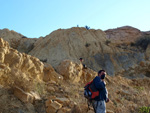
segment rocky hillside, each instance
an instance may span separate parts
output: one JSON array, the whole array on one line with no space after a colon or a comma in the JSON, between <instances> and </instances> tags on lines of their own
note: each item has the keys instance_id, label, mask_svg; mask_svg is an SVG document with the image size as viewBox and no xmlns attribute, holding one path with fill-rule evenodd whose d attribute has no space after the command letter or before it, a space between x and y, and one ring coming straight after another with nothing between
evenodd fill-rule
<instances>
[{"instance_id":1,"label":"rocky hillside","mask_svg":"<svg viewBox=\"0 0 150 113\"><path fill-rule=\"evenodd\" d=\"M84 62L87 66L95 71L98 71L99 69L103 69L107 70L108 74L112 76L112 75L116 75L119 73L127 76L134 75L131 77L137 77L135 76L144 77L145 75L144 71L137 72L136 74L136 69L137 69L141 68L140 63L144 63L146 68L150 64L144 62L149 62L150 60L149 46L147 46L144 50L139 47L135 46L133 46L140 37L150 36L150 32L143 32L135 28L129 26L125 26L115 29L106 30L106 31L90 29L88 30L84 28L78 28L80 27L75 28L65 29L59 29L53 32L45 37L43 37L36 39L25 38L23 35L19 34L15 33L17 32L6 30L8 29L1 30L0 36L5 40L9 40L10 46L19 51L23 53L23 52L29 54L38 58L42 61L50 64L56 69L63 60L67 59L71 60L75 62L78 62L80 57L84 57ZM147 69L148 73L150 72ZM133 73L128 73L128 72L132 72Z\"/></svg>"},{"instance_id":2,"label":"rocky hillside","mask_svg":"<svg viewBox=\"0 0 150 113\"><path fill-rule=\"evenodd\" d=\"M135 71L135 68L140 68L139 65L142 62L149 62L150 57L148 50L149 52L149 47L147 47L144 51L139 48L130 45L138 40L139 36L144 36L144 32L141 32L141 31L131 27L126 26L117 29L104 31L91 29L89 30L82 28L60 29L55 31L43 38L39 38L34 45L34 48L27 54L29 54L38 58L42 61L44 61L50 64L56 69L57 67L63 60L68 59L77 62L80 57L84 57L84 63L90 68L96 71L103 68L103 69L107 70L108 74L111 75L118 75L116 74L121 73L123 74L128 72L129 71ZM144 75L143 71L138 76ZM146 66L148 65L150 64L146 64ZM118 41L121 40L121 42Z\"/></svg>"},{"instance_id":3,"label":"rocky hillside","mask_svg":"<svg viewBox=\"0 0 150 113\"><path fill-rule=\"evenodd\" d=\"M94 78L98 73L89 68L85 69L82 69L82 65L74 60L65 59L56 67L57 73L55 70L49 63L43 63L37 58L27 54L18 52L18 51L10 47L8 43L2 39L0 39L0 112L5 113L39 113L94 113L92 107L89 111L85 98L83 96L83 88L86 83ZM106 86L109 92L110 101L107 105L107 113L137 113L141 107L150 106L150 96L149 87L150 83L149 72L150 66L148 62L140 62L140 65L135 68L138 72L143 71L143 72L147 71L147 75L143 78L129 79L123 77L119 75L111 77L112 76L107 76L106 80ZM148 55L150 50L147 50ZM136 77L136 73L132 72L134 73Z\"/></svg>"}]
</instances>

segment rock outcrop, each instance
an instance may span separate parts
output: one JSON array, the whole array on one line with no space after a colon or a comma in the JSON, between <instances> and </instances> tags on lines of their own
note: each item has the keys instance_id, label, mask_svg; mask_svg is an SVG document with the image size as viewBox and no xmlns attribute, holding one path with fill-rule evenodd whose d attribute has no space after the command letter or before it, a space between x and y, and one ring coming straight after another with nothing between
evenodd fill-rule
<instances>
[{"instance_id":1,"label":"rock outcrop","mask_svg":"<svg viewBox=\"0 0 150 113\"><path fill-rule=\"evenodd\" d=\"M34 107L33 104L36 101L41 100L41 97L40 97L47 88L45 88L45 84L44 81L48 82L52 81L56 83L63 80L63 77L59 74L55 72L55 71L50 64L46 64L44 65L39 59L32 56L24 53L20 53L16 50L10 47L8 42L4 41L1 37L0 39L0 85L7 93L6 98L9 98L9 96L14 96L20 100L21 101L28 105L28 104L30 105L26 107L32 107L30 108L32 109L28 108L28 110L22 109L21 104L20 102L18 106L16 109L17 111L13 110L16 112L20 112L24 111L29 112L33 112ZM0 103L1 106L5 106L8 107L7 104L13 104L13 100L12 103L9 100L8 102L10 103ZM2 107L4 108L0 108L0 112L5 109L8 113L9 109L9 107L7 111L6 109L8 108ZM19 109L21 108L22 110L20 111ZM8 93L11 92L11 94ZM0 94L3 95L3 94L4 93ZM1 92L1 88L0 90Z\"/></svg>"},{"instance_id":2,"label":"rock outcrop","mask_svg":"<svg viewBox=\"0 0 150 113\"><path fill-rule=\"evenodd\" d=\"M39 81L43 79L43 70L44 66L43 63L40 62L39 59L36 58L29 55L19 53L17 50L10 48L8 43L1 39L0 40L0 59L1 65L0 63L1 71L0 69L1 83L3 85L10 85L8 86L14 85L18 85L24 89L28 90L25 88L29 86L33 87L32 86L31 84L32 84L34 80Z\"/></svg>"},{"instance_id":3,"label":"rock outcrop","mask_svg":"<svg viewBox=\"0 0 150 113\"><path fill-rule=\"evenodd\" d=\"M43 79L45 82L52 81L58 82L63 80L63 76L57 73L54 69L50 64L45 63L44 66L44 71L43 69L44 73Z\"/></svg>"},{"instance_id":4,"label":"rock outcrop","mask_svg":"<svg viewBox=\"0 0 150 113\"><path fill-rule=\"evenodd\" d=\"M67 60L62 61L61 63L57 68L57 72L64 76L64 79L68 80L72 82L79 82L80 80L80 78L82 74L82 65L76 64L78 63L72 63L74 62Z\"/></svg>"}]
</instances>

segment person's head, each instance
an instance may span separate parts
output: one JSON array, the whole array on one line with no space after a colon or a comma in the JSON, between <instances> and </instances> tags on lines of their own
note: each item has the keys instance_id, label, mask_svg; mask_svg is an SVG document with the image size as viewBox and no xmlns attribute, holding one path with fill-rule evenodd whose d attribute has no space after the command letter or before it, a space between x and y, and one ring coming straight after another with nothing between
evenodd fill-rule
<instances>
[{"instance_id":1,"label":"person's head","mask_svg":"<svg viewBox=\"0 0 150 113\"><path fill-rule=\"evenodd\" d=\"M82 62L83 62L83 58L78 59Z\"/></svg>"},{"instance_id":2,"label":"person's head","mask_svg":"<svg viewBox=\"0 0 150 113\"><path fill-rule=\"evenodd\" d=\"M98 72L98 76L102 79L104 79L106 75L106 71L104 70L99 70Z\"/></svg>"}]
</instances>

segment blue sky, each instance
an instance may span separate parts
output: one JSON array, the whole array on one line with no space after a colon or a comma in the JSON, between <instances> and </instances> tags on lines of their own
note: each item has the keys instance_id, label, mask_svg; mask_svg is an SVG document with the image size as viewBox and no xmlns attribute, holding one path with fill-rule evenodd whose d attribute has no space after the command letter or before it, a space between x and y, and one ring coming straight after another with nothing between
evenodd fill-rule
<instances>
[{"instance_id":1,"label":"blue sky","mask_svg":"<svg viewBox=\"0 0 150 113\"><path fill-rule=\"evenodd\" d=\"M0 0L0 29L7 28L11 30L13 30L26 36L32 38L38 38L38 37L47 35L53 31L59 29L59 28L64 29L75 27L79 24L79 27L83 27L87 25L91 28L105 30L124 26L128 25L137 28L142 31L149 31L150 29L150 0Z\"/></svg>"}]
</instances>

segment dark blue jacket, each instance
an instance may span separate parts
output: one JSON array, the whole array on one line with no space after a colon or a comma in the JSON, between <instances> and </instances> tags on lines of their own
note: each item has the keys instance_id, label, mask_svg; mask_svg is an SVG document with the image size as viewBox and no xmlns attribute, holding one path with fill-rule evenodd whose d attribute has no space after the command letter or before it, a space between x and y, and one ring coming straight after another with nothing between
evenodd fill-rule
<instances>
[{"instance_id":1,"label":"dark blue jacket","mask_svg":"<svg viewBox=\"0 0 150 113\"><path fill-rule=\"evenodd\" d=\"M106 90L105 84L101 79L99 76L96 76L93 81L95 86L99 91L100 92L99 97L95 99L96 101L105 100L106 101L108 97L107 88Z\"/></svg>"}]
</instances>

